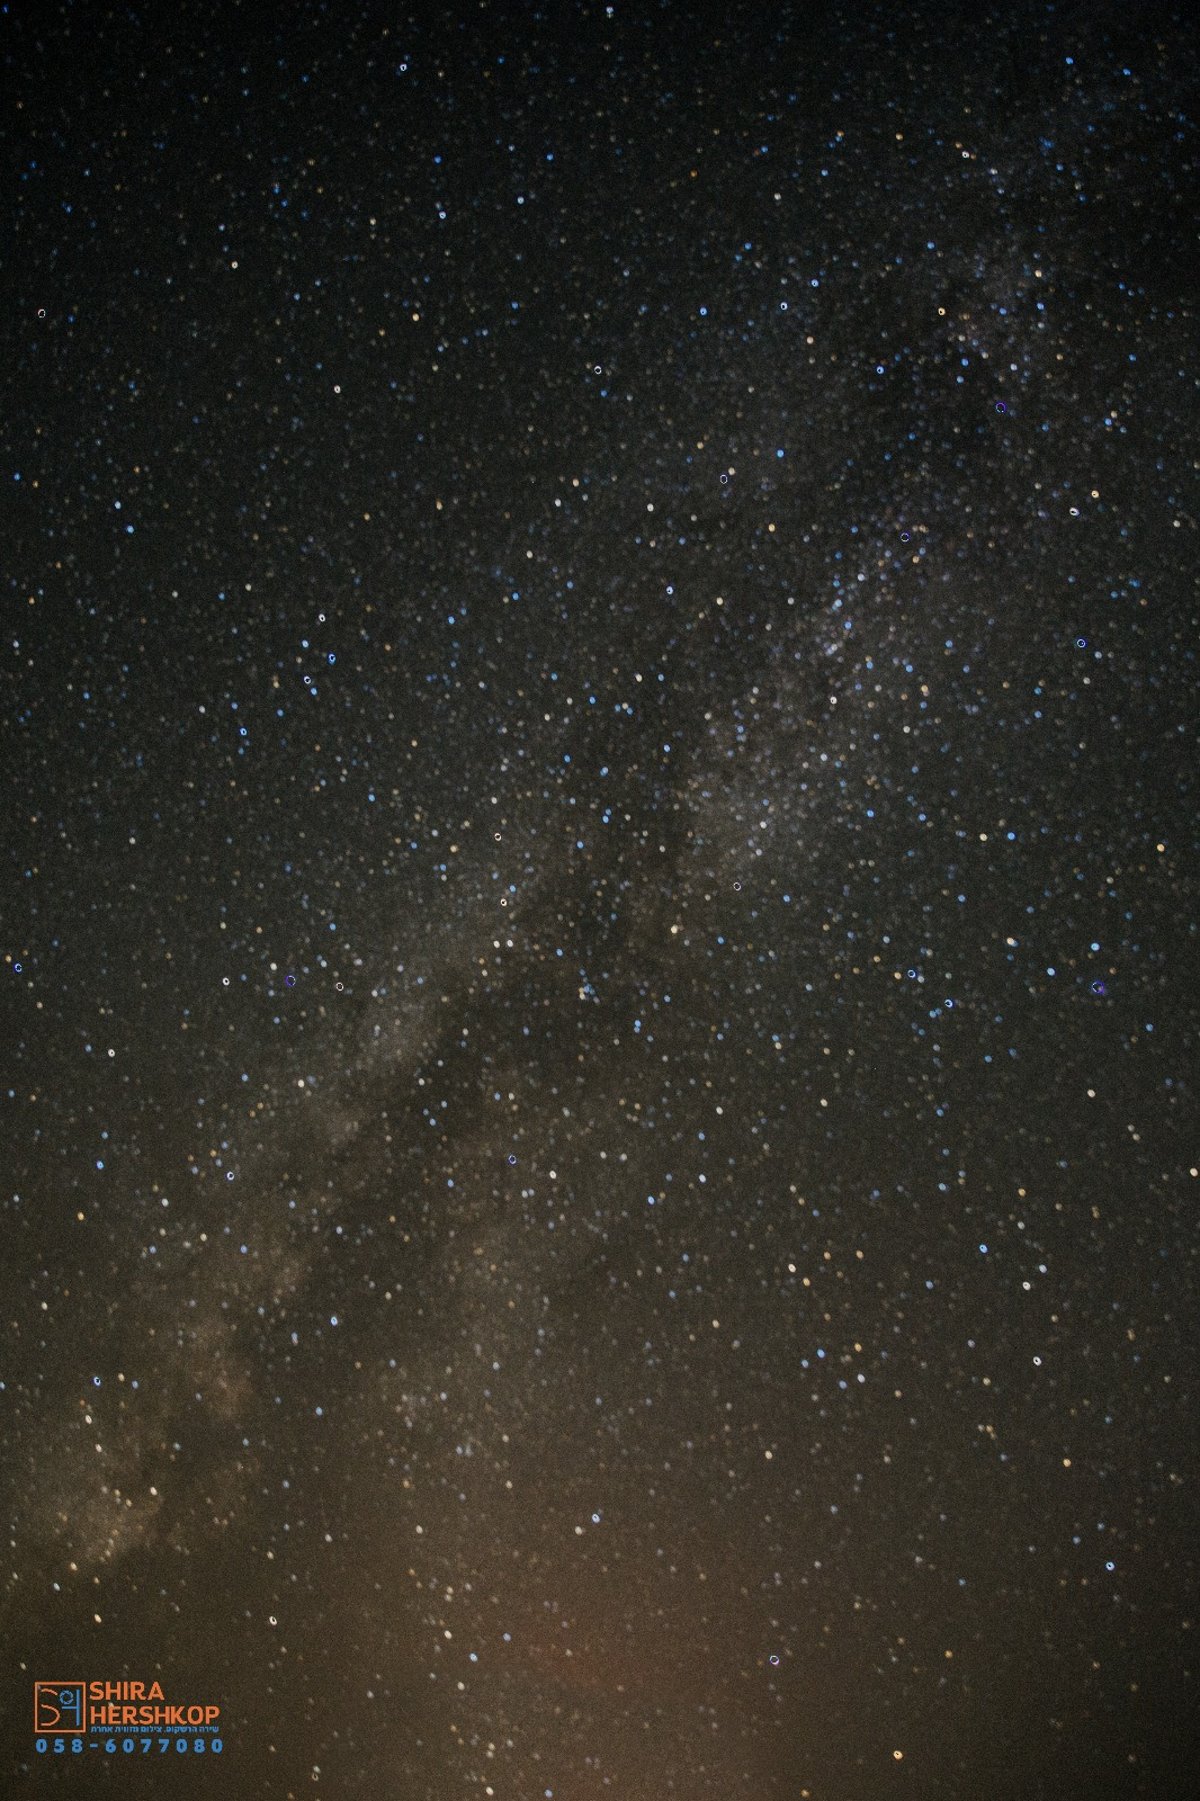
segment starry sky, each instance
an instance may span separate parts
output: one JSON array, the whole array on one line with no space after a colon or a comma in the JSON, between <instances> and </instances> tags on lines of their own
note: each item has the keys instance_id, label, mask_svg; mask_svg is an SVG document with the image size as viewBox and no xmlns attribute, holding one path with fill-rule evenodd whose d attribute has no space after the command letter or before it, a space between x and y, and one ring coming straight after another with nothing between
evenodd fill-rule
<instances>
[{"instance_id":1,"label":"starry sky","mask_svg":"<svg viewBox=\"0 0 1200 1801\"><path fill-rule=\"evenodd\" d=\"M1181 1796L1196 1753L1196 381L1197 65L1181 8L1096 6L563 4L27 7L0 14L7 231L0 512L0 745L7 801L0 883L4 1792L397 1801L884 1801ZM224 1762L36 1754L28 1714L35 1677L141 1678L224 1707Z\"/></svg>"}]
</instances>

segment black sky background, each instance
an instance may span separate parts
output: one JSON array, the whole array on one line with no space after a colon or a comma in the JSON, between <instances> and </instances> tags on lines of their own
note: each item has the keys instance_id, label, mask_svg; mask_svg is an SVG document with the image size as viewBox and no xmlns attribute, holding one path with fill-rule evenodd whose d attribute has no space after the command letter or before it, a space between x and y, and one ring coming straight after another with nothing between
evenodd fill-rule
<instances>
[{"instance_id":1,"label":"black sky background","mask_svg":"<svg viewBox=\"0 0 1200 1801\"><path fill-rule=\"evenodd\" d=\"M721 1800L1189 1795L1195 1761L1196 52L1173 7L537 8L9 8L0 16L8 294L0 496L4 1178L0 1251L6 1793ZM221 1756L38 1751L28 1725L35 1678L158 1678L174 1698L220 1701Z\"/></svg>"}]
</instances>

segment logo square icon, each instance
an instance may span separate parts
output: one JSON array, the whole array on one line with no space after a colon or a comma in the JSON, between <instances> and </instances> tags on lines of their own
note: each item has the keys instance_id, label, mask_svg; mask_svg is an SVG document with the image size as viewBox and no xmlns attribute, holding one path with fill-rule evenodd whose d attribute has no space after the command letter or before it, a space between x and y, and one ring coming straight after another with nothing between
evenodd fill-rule
<instances>
[{"instance_id":1,"label":"logo square icon","mask_svg":"<svg viewBox=\"0 0 1200 1801\"><path fill-rule=\"evenodd\" d=\"M85 1721L85 1683L78 1681L39 1681L34 1683L34 1730L38 1733L56 1732L83 1733Z\"/></svg>"}]
</instances>

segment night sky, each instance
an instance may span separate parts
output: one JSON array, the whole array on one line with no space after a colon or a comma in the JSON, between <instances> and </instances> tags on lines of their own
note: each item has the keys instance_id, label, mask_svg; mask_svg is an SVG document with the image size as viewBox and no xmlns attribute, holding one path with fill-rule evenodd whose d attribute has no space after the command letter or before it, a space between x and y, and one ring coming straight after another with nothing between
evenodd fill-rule
<instances>
[{"instance_id":1,"label":"night sky","mask_svg":"<svg viewBox=\"0 0 1200 1801\"><path fill-rule=\"evenodd\" d=\"M4 163L0 738L6 808L0 876L0 1455L5 1793L341 1801L1057 1801L1189 1795L1197 1731L1197 486L1197 53L1181 8L1098 5L465 5L442 13L345 6L7 4L0 15ZM219 1753L34 1749L34 1680L159 1679L170 1699L222 1705Z\"/></svg>"}]
</instances>

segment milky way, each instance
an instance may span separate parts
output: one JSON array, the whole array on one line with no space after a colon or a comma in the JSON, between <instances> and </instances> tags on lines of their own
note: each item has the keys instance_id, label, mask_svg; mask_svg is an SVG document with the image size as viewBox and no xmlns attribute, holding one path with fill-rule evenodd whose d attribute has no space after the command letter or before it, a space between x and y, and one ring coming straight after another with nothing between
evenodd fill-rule
<instances>
[{"instance_id":1,"label":"milky way","mask_svg":"<svg viewBox=\"0 0 1200 1801\"><path fill-rule=\"evenodd\" d=\"M1195 62L1179 17L1109 8L614 8L574 6L378 20L357 5L280 28L186 7L177 21L6 20L12 219L4 503L4 1208L7 1727L11 1786L129 1793L122 1747L71 1753L28 1730L35 1679L149 1679L223 1707L221 1772L192 1751L155 1765L154 1794L528 1800L1177 1795L1194 1748L1194 1096L1194 427Z\"/></svg>"}]
</instances>

